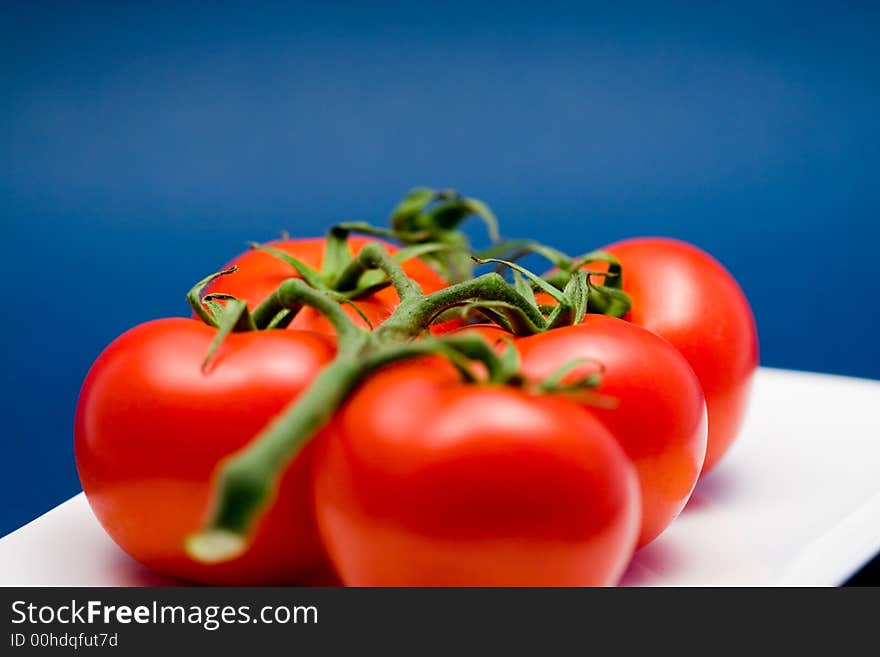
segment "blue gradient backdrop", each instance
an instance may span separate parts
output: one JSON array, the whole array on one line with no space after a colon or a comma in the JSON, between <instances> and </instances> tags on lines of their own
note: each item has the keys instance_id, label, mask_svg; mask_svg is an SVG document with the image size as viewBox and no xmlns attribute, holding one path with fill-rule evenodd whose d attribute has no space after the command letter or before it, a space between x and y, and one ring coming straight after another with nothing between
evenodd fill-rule
<instances>
[{"instance_id":1,"label":"blue gradient backdrop","mask_svg":"<svg viewBox=\"0 0 880 657\"><path fill-rule=\"evenodd\" d=\"M302 235L318 234L332 221L354 219L381 220L400 194L412 185L452 186L490 201L510 236L533 235L572 251L634 234L669 234L695 242L720 258L743 284L758 317L763 364L879 378L877 260L878 224L880 12L876 3L726 3L698 8L667 3L562 3L545 0L539 3L407 3L163 4L154 3L3 3L0 9L0 195L3 288L0 486L0 535L39 514L79 489L70 444L77 389L93 358L124 329L149 318L187 312L181 298L188 285L241 249L246 240L272 238L282 227Z\"/></svg>"}]
</instances>

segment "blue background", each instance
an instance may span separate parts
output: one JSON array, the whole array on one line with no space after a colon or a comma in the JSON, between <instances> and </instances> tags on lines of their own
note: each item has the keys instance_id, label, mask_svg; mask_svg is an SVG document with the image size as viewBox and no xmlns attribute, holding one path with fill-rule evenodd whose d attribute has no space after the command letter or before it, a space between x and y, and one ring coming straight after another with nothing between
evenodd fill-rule
<instances>
[{"instance_id":1,"label":"blue background","mask_svg":"<svg viewBox=\"0 0 880 657\"><path fill-rule=\"evenodd\" d=\"M572 251L637 234L669 234L693 241L719 257L742 283L758 315L763 364L880 378L876 260L878 225L880 10L868 3L728 3L697 7L664 3L565 3L504 3L504 10L468 3L352 3L200 5L148 3L3 3L0 18L0 197L3 286L0 494L0 535L39 514L79 489L70 444L77 391L91 361L114 336L145 319L187 312L181 297L190 284L240 250L247 239L271 239L283 227L297 235L317 235L331 222L354 219L382 221L400 194L413 185L451 186L490 202L510 236L533 235Z\"/></svg>"}]
</instances>

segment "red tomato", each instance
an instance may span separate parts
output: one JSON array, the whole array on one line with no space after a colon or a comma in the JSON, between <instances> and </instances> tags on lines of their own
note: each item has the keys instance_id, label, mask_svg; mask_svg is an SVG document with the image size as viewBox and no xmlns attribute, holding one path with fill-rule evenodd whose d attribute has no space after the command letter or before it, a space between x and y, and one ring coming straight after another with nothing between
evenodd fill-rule
<instances>
[{"instance_id":1,"label":"red tomato","mask_svg":"<svg viewBox=\"0 0 880 657\"><path fill-rule=\"evenodd\" d=\"M685 359L669 343L648 331L619 319L600 315L588 315L582 324L553 330L519 340L515 343L522 359L522 373L530 380L542 380L573 359L592 359L570 373L585 375L596 370L599 362L604 368L598 393L616 402L615 408L588 407L603 422L623 448L638 472L642 496L642 520L638 546L643 546L660 534L685 506L697 481L705 455L707 427L705 404L699 382Z\"/></svg>"},{"instance_id":2,"label":"red tomato","mask_svg":"<svg viewBox=\"0 0 880 657\"><path fill-rule=\"evenodd\" d=\"M233 333L226 338L206 374L199 367L216 331L193 319L175 318L147 322L121 335L96 359L81 389L75 420L75 455L81 482L95 515L115 542L138 561L166 574L212 584L269 584L298 582L325 566L310 506L310 472L312 449L309 445L283 476L276 501L262 516L251 546L242 556L228 563L206 565L192 561L183 550L184 537L201 528L206 515L212 479L219 462L248 443L280 409L307 387L321 367L333 358L336 346L328 336L300 331L271 331L259 333Z\"/></svg>"},{"instance_id":3,"label":"red tomato","mask_svg":"<svg viewBox=\"0 0 880 657\"><path fill-rule=\"evenodd\" d=\"M629 561L637 536L640 517L638 483L632 466L604 425L573 402L552 396L534 396L506 386L464 384L447 361L425 360L398 364L375 373L354 393L317 446L314 474L315 509L320 533L338 573L346 584L359 586L536 585L614 585Z\"/></svg>"},{"instance_id":4,"label":"red tomato","mask_svg":"<svg viewBox=\"0 0 880 657\"><path fill-rule=\"evenodd\" d=\"M685 356L700 380L707 402L709 423L708 444L704 472L716 465L735 439L746 409L752 379L758 363L758 343L754 317L744 294L732 276L711 256L694 246L680 241L662 238L637 238L616 243L604 248L621 262L623 269L623 289L632 297L632 309L626 319L664 337Z\"/></svg>"},{"instance_id":5,"label":"red tomato","mask_svg":"<svg viewBox=\"0 0 880 657\"><path fill-rule=\"evenodd\" d=\"M466 325L463 319L457 317L452 319L443 321L438 321L429 327L430 333L433 335L438 336L450 333L456 332Z\"/></svg>"},{"instance_id":6,"label":"red tomato","mask_svg":"<svg viewBox=\"0 0 880 657\"><path fill-rule=\"evenodd\" d=\"M233 274L218 279L206 288L205 292L224 292L246 301L251 310L274 291L286 279L299 276L291 266L271 254L258 250L249 250L236 257L227 266L237 265L239 269ZM270 243L272 247L295 257L313 268L321 269L325 242L324 238L307 238L282 240ZM390 286L367 297L358 299L354 302L374 327L387 319L399 303L396 291ZM439 290L447 286L446 281L427 264L415 257L403 263L402 267L409 277L421 285L426 294ZM312 308L304 307L299 312L288 328L316 331L333 334L334 330L326 319ZM349 237L349 243L354 254L358 254L365 244L379 241L393 254L398 251L396 247L375 238L359 237ZM344 305L346 312L359 326L368 326L354 308Z\"/></svg>"},{"instance_id":7,"label":"red tomato","mask_svg":"<svg viewBox=\"0 0 880 657\"><path fill-rule=\"evenodd\" d=\"M481 323L463 326L451 327L447 332L459 335L464 334L477 334L481 336L490 344L494 346L499 353L503 351L506 342L515 342L519 339L508 331L495 324Z\"/></svg>"}]
</instances>

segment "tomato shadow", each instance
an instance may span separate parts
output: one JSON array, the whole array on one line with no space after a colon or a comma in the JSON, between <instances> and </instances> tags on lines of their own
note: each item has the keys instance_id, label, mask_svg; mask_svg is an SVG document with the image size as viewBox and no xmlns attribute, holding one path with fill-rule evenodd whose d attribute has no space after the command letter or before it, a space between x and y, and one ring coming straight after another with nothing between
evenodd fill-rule
<instances>
[{"instance_id":1,"label":"tomato shadow","mask_svg":"<svg viewBox=\"0 0 880 657\"><path fill-rule=\"evenodd\" d=\"M720 466L701 478L698 482L690 499L681 513L685 514L696 511L705 511L722 504L727 500L736 496L740 486L739 478L733 469Z\"/></svg>"},{"instance_id":2,"label":"tomato shadow","mask_svg":"<svg viewBox=\"0 0 880 657\"><path fill-rule=\"evenodd\" d=\"M675 548L668 545L662 541L655 541L636 552L624 575L618 585L624 587L636 587L648 585L671 572L686 569L687 565L685 555Z\"/></svg>"}]
</instances>

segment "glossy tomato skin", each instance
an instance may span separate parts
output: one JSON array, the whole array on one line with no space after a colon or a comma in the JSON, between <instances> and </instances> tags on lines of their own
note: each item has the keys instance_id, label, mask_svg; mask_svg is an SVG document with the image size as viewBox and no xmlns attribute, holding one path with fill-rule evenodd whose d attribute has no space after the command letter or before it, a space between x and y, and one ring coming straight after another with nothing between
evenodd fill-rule
<instances>
[{"instance_id":1,"label":"glossy tomato skin","mask_svg":"<svg viewBox=\"0 0 880 657\"><path fill-rule=\"evenodd\" d=\"M707 401L709 424L707 452L703 470L707 471L716 465L736 438L747 406L752 379L758 363L758 341L754 317L746 297L735 280L718 261L693 245L667 238L636 238L609 245L603 249L618 258L623 268L623 289L632 297L632 308L627 319L665 338L683 354L699 378Z\"/></svg>"},{"instance_id":2,"label":"glossy tomato skin","mask_svg":"<svg viewBox=\"0 0 880 657\"><path fill-rule=\"evenodd\" d=\"M706 406L699 382L688 363L672 345L649 331L622 320L601 315L588 315L582 324L561 328L518 340L516 344L522 360L522 372L531 381L541 381L573 359L588 359L582 367L573 371L571 375L586 374L596 370L599 362L604 368L597 392L615 405L610 408L597 407L588 397L584 403L603 422L623 448L637 470L642 494L642 518L638 546L643 546L658 536L681 511L689 499L700 473L706 451L707 431Z\"/></svg>"},{"instance_id":3,"label":"glossy tomato skin","mask_svg":"<svg viewBox=\"0 0 880 657\"><path fill-rule=\"evenodd\" d=\"M312 571L327 567L311 513L310 478L312 448L309 444L284 475L275 503L263 514L252 543L244 555L226 564L206 565L192 561L183 551L184 537L200 528L205 518L212 477L220 461L248 443L278 411L303 390L336 351L331 337L297 330L231 334L225 340L206 374L199 367L216 331L196 320L176 318L147 322L123 334L98 357L85 379L79 398L75 422L75 456L82 485L95 515L115 542L137 560L162 573L199 582L228 585L287 584L309 579Z\"/></svg>"},{"instance_id":4,"label":"glossy tomato skin","mask_svg":"<svg viewBox=\"0 0 880 657\"><path fill-rule=\"evenodd\" d=\"M235 258L225 266L238 266L238 271L218 279L206 288L206 293L219 292L230 294L247 302L248 307L252 309L276 290L285 279L299 276L292 267L275 256L260 250L248 250ZM282 239L269 244L273 247L288 254L317 269L322 265L325 243L324 238ZM399 300L394 288L390 286L366 297L358 299L354 302L374 327L386 319L398 305ZM404 262L402 266L407 275L421 285L426 295L448 286L443 278L421 260L413 258ZM326 319L311 307L302 308L288 327L297 330L307 330L333 334L334 330ZM395 246L374 238L350 237L349 242L352 252L357 255L366 243L381 242L392 255L399 250ZM369 326L356 310L346 304L345 311L359 326Z\"/></svg>"},{"instance_id":5,"label":"glossy tomato skin","mask_svg":"<svg viewBox=\"0 0 880 657\"><path fill-rule=\"evenodd\" d=\"M356 586L610 585L616 583L630 559L637 536L640 516L638 484L631 463L601 423L574 403L550 396L536 397L508 387L465 385L447 362L434 360L405 363L387 368L370 377L341 410L330 431L319 441L314 470L316 516L325 546L344 583Z\"/></svg>"}]
</instances>

